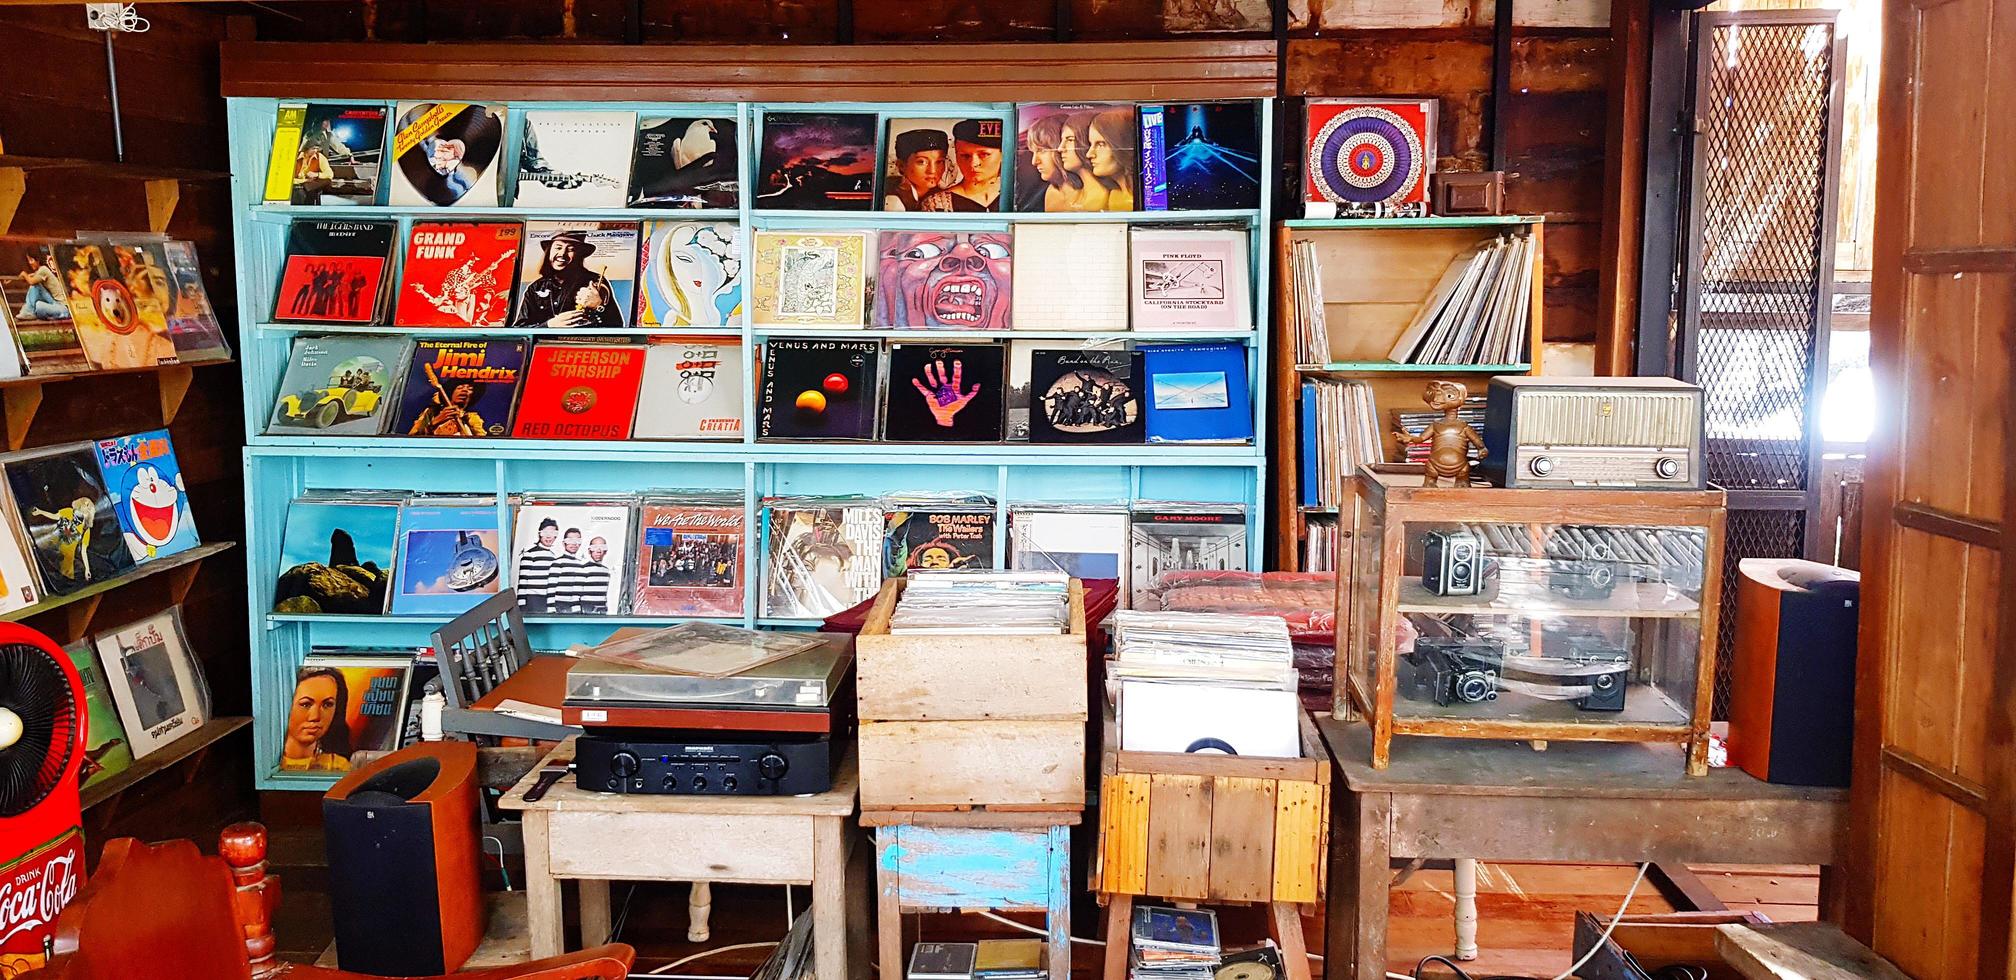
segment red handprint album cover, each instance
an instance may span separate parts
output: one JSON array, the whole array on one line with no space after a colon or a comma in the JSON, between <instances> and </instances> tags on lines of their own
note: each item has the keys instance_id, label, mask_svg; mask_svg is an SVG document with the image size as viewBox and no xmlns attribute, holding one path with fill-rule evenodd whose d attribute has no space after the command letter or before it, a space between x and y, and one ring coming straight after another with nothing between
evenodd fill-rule
<instances>
[{"instance_id":1,"label":"red handprint album cover","mask_svg":"<svg viewBox=\"0 0 2016 980\"><path fill-rule=\"evenodd\" d=\"M516 280L523 226L515 222L452 222L415 221L406 249L393 322L401 326L438 327L502 327L507 321Z\"/></svg>"},{"instance_id":2,"label":"red handprint album cover","mask_svg":"<svg viewBox=\"0 0 2016 980\"><path fill-rule=\"evenodd\" d=\"M1004 425L1005 348L998 344L893 344L889 352L889 381L885 387L884 440L895 442L1002 442Z\"/></svg>"}]
</instances>

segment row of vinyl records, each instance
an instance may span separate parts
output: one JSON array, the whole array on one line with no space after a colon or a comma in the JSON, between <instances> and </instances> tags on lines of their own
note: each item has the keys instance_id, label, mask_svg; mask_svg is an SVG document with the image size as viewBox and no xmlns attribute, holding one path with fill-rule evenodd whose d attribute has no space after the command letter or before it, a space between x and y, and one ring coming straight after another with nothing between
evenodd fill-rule
<instances>
[{"instance_id":1,"label":"row of vinyl records","mask_svg":"<svg viewBox=\"0 0 2016 980\"><path fill-rule=\"evenodd\" d=\"M415 220L401 250L397 220L294 220L288 225L286 251L272 306L274 322L479 328L735 327L741 320L746 278L753 323L760 328L791 327L959 330L1248 331L1253 327L1248 233L1243 227L1075 223L1019 224L1011 231L891 230L756 230L748 241L735 221Z\"/></svg>"},{"instance_id":2,"label":"row of vinyl records","mask_svg":"<svg viewBox=\"0 0 2016 980\"><path fill-rule=\"evenodd\" d=\"M874 111L770 111L763 114L754 202L758 208L855 211L1000 212L1130 211L1258 208L1260 194L1260 104L1253 100L1194 103L1048 103L1019 105L1013 115L886 119ZM515 168L505 156L513 110L503 104L398 102L387 167L387 110L384 104L281 103L263 196L266 203L299 205L492 206L502 205L508 184L516 207L576 208L735 208L741 196L739 124L735 115L661 115L617 109L523 109Z\"/></svg>"},{"instance_id":3,"label":"row of vinyl records","mask_svg":"<svg viewBox=\"0 0 2016 980\"><path fill-rule=\"evenodd\" d=\"M1400 430L1416 434L1443 417L1433 410L1392 411L1390 425L1381 426L1371 386L1361 382L1312 377L1301 386L1300 464L1301 507L1317 509L1337 509L1351 502L1344 480L1356 474L1358 467L1386 462L1386 433ZM1482 434L1486 427L1486 398L1470 395L1458 410L1459 419ZM1417 463L1424 461L1430 448L1425 442L1407 445L1404 462ZM1478 457L1477 447L1467 450L1474 463Z\"/></svg>"},{"instance_id":4,"label":"row of vinyl records","mask_svg":"<svg viewBox=\"0 0 2016 980\"><path fill-rule=\"evenodd\" d=\"M201 543L190 510L184 479L167 429L0 455L5 477L4 521L0 521L0 614L30 607L47 597L66 595L134 571L137 567L196 547Z\"/></svg>"},{"instance_id":5,"label":"row of vinyl records","mask_svg":"<svg viewBox=\"0 0 2016 980\"><path fill-rule=\"evenodd\" d=\"M762 617L821 619L876 596L884 579L917 568L1058 570L1080 579L1116 579L1132 605L1154 608L1164 578L1173 572L1247 570L1248 513L1243 505L1146 501L1124 506L1018 503L1009 510L1008 555L996 554L995 502L981 495L902 494L885 497L776 497L763 501L761 538L750 538L740 495L687 491L600 495L523 495L512 498L509 553L502 547L496 498L328 490L299 497L288 509L275 588L275 613L446 616L459 614L510 584L528 615L742 617L751 548L763 542Z\"/></svg>"},{"instance_id":6,"label":"row of vinyl records","mask_svg":"<svg viewBox=\"0 0 2016 980\"><path fill-rule=\"evenodd\" d=\"M1235 342L1078 348L1068 341L1027 339L1006 343L883 343L878 340L772 338L760 345L761 373L755 378L754 435L758 441L884 441L900 443L997 443L1008 441L1067 444L1250 443L1255 435L1246 346ZM735 338L660 337L647 344L529 342L523 339L459 340L352 334L297 338L265 431L274 435L382 435L600 440L742 440L744 386L752 379Z\"/></svg>"},{"instance_id":7,"label":"row of vinyl records","mask_svg":"<svg viewBox=\"0 0 2016 980\"><path fill-rule=\"evenodd\" d=\"M55 375L147 368L159 364L227 360L232 356L205 288L199 259L194 244L157 235L118 233L69 240L0 235L0 326L7 335L0 339L0 378Z\"/></svg>"},{"instance_id":8,"label":"row of vinyl records","mask_svg":"<svg viewBox=\"0 0 2016 980\"><path fill-rule=\"evenodd\" d=\"M1409 364L1520 364L1530 360L1529 332L1537 251L1530 233L1505 232L1456 256L1418 306L1385 357L1389 362ZM1314 242L1298 239L1290 249L1289 286L1295 298L1296 364L1318 366L1332 361L1320 255Z\"/></svg>"}]
</instances>

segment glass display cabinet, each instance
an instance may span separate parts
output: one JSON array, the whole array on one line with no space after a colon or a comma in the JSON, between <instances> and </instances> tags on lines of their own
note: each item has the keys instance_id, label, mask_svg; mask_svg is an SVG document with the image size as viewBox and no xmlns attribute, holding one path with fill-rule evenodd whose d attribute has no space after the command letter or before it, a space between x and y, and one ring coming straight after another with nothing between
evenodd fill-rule
<instances>
[{"instance_id":1,"label":"glass display cabinet","mask_svg":"<svg viewBox=\"0 0 2016 980\"><path fill-rule=\"evenodd\" d=\"M1706 773L1726 503L1722 491L1430 488L1412 467L1361 467L1349 511L1348 566L1337 578L1336 717L1364 716L1373 728L1373 767L1386 767L1394 734L1533 741L1539 749L1549 740L1668 742L1684 745L1689 775Z\"/></svg>"}]
</instances>

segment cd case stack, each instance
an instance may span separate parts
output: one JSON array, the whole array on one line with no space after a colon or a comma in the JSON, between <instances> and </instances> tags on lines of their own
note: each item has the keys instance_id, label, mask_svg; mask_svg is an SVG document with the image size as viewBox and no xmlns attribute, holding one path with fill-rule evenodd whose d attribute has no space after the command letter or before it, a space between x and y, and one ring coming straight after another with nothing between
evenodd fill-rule
<instances>
[{"instance_id":1,"label":"cd case stack","mask_svg":"<svg viewBox=\"0 0 2016 980\"><path fill-rule=\"evenodd\" d=\"M1132 947L1129 962L1130 980L1212 980L1221 960L1221 950L1215 913L1207 910L1189 910L1150 906L1138 906L1134 909L1131 930Z\"/></svg>"},{"instance_id":2,"label":"cd case stack","mask_svg":"<svg viewBox=\"0 0 2016 980\"><path fill-rule=\"evenodd\" d=\"M890 620L889 631L891 635L1053 635L1067 632L1069 624L1069 576L1062 572L1024 571L913 571L907 577L905 587Z\"/></svg>"},{"instance_id":3,"label":"cd case stack","mask_svg":"<svg viewBox=\"0 0 2016 980\"><path fill-rule=\"evenodd\" d=\"M1417 434L1443 419L1442 412L1423 409L1415 411L1396 411L1392 413L1396 426L1412 434ZM1480 394L1467 398L1457 411L1459 420L1476 430L1482 436L1486 423L1486 398ZM1405 463L1425 463L1431 449L1430 443L1422 442L1406 447ZM1466 452L1473 464L1480 460L1481 447L1471 447Z\"/></svg>"}]
</instances>

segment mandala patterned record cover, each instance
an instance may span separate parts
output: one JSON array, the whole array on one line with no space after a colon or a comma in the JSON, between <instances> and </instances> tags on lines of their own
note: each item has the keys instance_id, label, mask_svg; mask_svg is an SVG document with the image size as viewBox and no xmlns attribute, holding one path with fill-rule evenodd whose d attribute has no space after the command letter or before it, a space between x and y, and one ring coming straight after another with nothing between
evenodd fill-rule
<instances>
[{"instance_id":1,"label":"mandala patterned record cover","mask_svg":"<svg viewBox=\"0 0 2016 980\"><path fill-rule=\"evenodd\" d=\"M1437 102L1432 99L1350 99L1313 100L1308 104L1304 199L1309 205L1334 204L1340 217L1415 217L1428 215L1429 180L1436 163Z\"/></svg>"}]
</instances>

